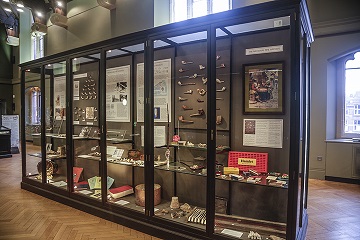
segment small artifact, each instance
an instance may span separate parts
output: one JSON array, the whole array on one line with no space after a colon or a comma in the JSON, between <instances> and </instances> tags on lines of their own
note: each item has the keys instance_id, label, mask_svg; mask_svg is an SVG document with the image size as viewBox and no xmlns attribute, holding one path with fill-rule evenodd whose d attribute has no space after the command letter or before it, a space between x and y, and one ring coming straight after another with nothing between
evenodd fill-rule
<instances>
[{"instance_id":1,"label":"small artifact","mask_svg":"<svg viewBox=\"0 0 360 240\"><path fill-rule=\"evenodd\" d=\"M203 75L199 75L195 73L191 76L189 76L189 79L194 79L198 77L198 76L202 76Z\"/></svg>"},{"instance_id":2,"label":"small artifact","mask_svg":"<svg viewBox=\"0 0 360 240\"><path fill-rule=\"evenodd\" d=\"M189 147L194 147L194 144L191 142L189 141L185 144Z\"/></svg>"},{"instance_id":3,"label":"small artifact","mask_svg":"<svg viewBox=\"0 0 360 240\"><path fill-rule=\"evenodd\" d=\"M135 204L143 207L145 206L145 184L140 184L135 187ZM160 204L161 200L161 186L158 184L154 184L154 206Z\"/></svg>"},{"instance_id":4,"label":"small artifact","mask_svg":"<svg viewBox=\"0 0 360 240\"><path fill-rule=\"evenodd\" d=\"M179 72L183 73L181 72L189 71L182 68L180 68L179 71Z\"/></svg>"},{"instance_id":5,"label":"small artifact","mask_svg":"<svg viewBox=\"0 0 360 240\"><path fill-rule=\"evenodd\" d=\"M183 83L180 81L178 81L178 85L183 86L192 85L196 85L196 83Z\"/></svg>"},{"instance_id":6,"label":"small artifact","mask_svg":"<svg viewBox=\"0 0 360 240\"><path fill-rule=\"evenodd\" d=\"M216 118L216 124L219 125L222 123L222 116L220 115L219 114Z\"/></svg>"},{"instance_id":7,"label":"small artifact","mask_svg":"<svg viewBox=\"0 0 360 240\"><path fill-rule=\"evenodd\" d=\"M138 160L140 159L141 153L139 150L135 149L131 149L129 150L128 151L128 157L129 159Z\"/></svg>"},{"instance_id":8,"label":"small artifact","mask_svg":"<svg viewBox=\"0 0 360 240\"><path fill-rule=\"evenodd\" d=\"M225 68L225 64L220 64L220 65L215 68Z\"/></svg>"},{"instance_id":9,"label":"small artifact","mask_svg":"<svg viewBox=\"0 0 360 240\"><path fill-rule=\"evenodd\" d=\"M179 116L178 120L183 123L194 123L194 121L190 120L185 120L183 116Z\"/></svg>"},{"instance_id":10,"label":"small artifact","mask_svg":"<svg viewBox=\"0 0 360 240\"><path fill-rule=\"evenodd\" d=\"M179 99L178 97L179 101L186 101L188 99L186 98L179 97Z\"/></svg>"},{"instance_id":11,"label":"small artifact","mask_svg":"<svg viewBox=\"0 0 360 240\"><path fill-rule=\"evenodd\" d=\"M216 56L216 60L218 60L222 57L219 55L218 55Z\"/></svg>"},{"instance_id":12,"label":"small artifact","mask_svg":"<svg viewBox=\"0 0 360 240\"><path fill-rule=\"evenodd\" d=\"M204 89L197 89L198 93L202 96L204 96L205 95L207 91Z\"/></svg>"},{"instance_id":13,"label":"small artifact","mask_svg":"<svg viewBox=\"0 0 360 240\"><path fill-rule=\"evenodd\" d=\"M222 87L223 88L219 89L215 90L218 92L224 92L226 89L226 87Z\"/></svg>"},{"instance_id":14,"label":"small artifact","mask_svg":"<svg viewBox=\"0 0 360 240\"><path fill-rule=\"evenodd\" d=\"M180 206L180 209L185 212L188 213L190 213L192 209L190 205L188 203L184 203L184 204Z\"/></svg>"},{"instance_id":15,"label":"small artifact","mask_svg":"<svg viewBox=\"0 0 360 240\"><path fill-rule=\"evenodd\" d=\"M193 90L187 90L189 91L185 91L184 94L192 94L193 92Z\"/></svg>"},{"instance_id":16,"label":"small artifact","mask_svg":"<svg viewBox=\"0 0 360 240\"><path fill-rule=\"evenodd\" d=\"M179 202L178 197L172 197L172 202L171 200L170 208L174 209L178 209L180 206Z\"/></svg>"},{"instance_id":17,"label":"small artifact","mask_svg":"<svg viewBox=\"0 0 360 240\"><path fill-rule=\"evenodd\" d=\"M200 71L201 70L202 70L206 68L206 67L201 64L199 66Z\"/></svg>"},{"instance_id":18,"label":"small artifact","mask_svg":"<svg viewBox=\"0 0 360 240\"><path fill-rule=\"evenodd\" d=\"M207 83L207 78L203 77L202 76L202 81L204 85Z\"/></svg>"},{"instance_id":19,"label":"small artifact","mask_svg":"<svg viewBox=\"0 0 360 240\"><path fill-rule=\"evenodd\" d=\"M225 100L222 98L216 98L216 100Z\"/></svg>"},{"instance_id":20,"label":"small artifact","mask_svg":"<svg viewBox=\"0 0 360 240\"><path fill-rule=\"evenodd\" d=\"M164 210L163 208L161 212L165 214L168 214L169 212L169 210L165 209Z\"/></svg>"},{"instance_id":21,"label":"small artifact","mask_svg":"<svg viewBox=\"0 0 360 240\"><path fill-rule=\"evenodd\" d=\"M194 109L185 105L182 105L182 109L185 110L192 110Z\"/></svg>"},{"instance_id":22,"label":"small artifact","mask_svg":"<svg viewBox=\"0 0 360 240\"><path fill-rule=\"evenodd\" d=\"M207 146L207 144L205 144L199 143L198 146L200 148L206 148Z\"/></svg>"},{"instance_id":23,"label":"small artifact","mask_svg":"<svg viewBox=\"0 0 360 240\"><path fill-rule=\"evenodd\" d=\"M217 78L216 81L218 84L219 84L226 82Z\"/></svg>"},{"instance_id":24,"label":"small artifact","mask_svg":"<svg viewBox=\"0 0 360 240\"><path fill-rule=\"evenodd\" d=\"M199 110L198 108L198 113L192 114L191 113L190 117L201 116L205 114L205 112L201 107Z\"/></svg>"},{"instance_id":25,"label":"small artifact","mask_svg":"<svg viewBox=\"0 0 360 240\"><path fill-rule=\"evenodd\" d=\"M181 62L183 65L192 64L194 62L190 61L183 61L185 60L181 61Z\"/></svg>"},{"instance_id":26,"label":"small artifact","mask_svg":"<svg viewBox=\"0 0 360 240\"><path fill-rule=\"evenodd\" d=\"M250 239L261 240L262 239L259 233L251 231L250 232L248 235L249 240Z\"/></svg>"},{"instance_id":27,"label":"small artifact","mask_svg":"<svg viewBox=\"0 0 360 240\"><path fill-rule=\"evenodd\" d=\"M205 101L198 98L197 101L198 102L200 103L203 102Z\"/></svg>"}]
</instances>

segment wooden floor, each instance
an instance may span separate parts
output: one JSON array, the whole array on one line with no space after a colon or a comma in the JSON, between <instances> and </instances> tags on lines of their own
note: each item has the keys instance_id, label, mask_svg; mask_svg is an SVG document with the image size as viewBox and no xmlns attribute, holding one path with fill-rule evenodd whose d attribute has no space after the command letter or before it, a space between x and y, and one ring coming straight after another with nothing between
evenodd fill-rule
<instances>
[{"instance_id":1,"label":"wooden floor","mask_svg":"<svg viewBox=\"0 0 360 240\"><path fill-rule=\"evenodd\" d=\"M18 154L11 158L0 159L0 239L24 239L28 240L49 239L59 240L72 239L120 239L124 240L131 239L159 239L91 215L42 197L24 190L20 189L21 173L21 164L20 155ZM310 180L309 189L309 203L308 207L309 221L307 240L327 240L360 239L360 186L316 180Z\"/></svg>"}]
</instances>

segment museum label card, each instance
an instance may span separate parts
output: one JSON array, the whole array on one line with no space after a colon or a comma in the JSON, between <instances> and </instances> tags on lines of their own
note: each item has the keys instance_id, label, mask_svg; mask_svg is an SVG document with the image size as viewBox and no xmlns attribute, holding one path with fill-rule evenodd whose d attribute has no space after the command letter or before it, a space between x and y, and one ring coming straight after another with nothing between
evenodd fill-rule
<instances>
[{"instance_id":1,"label":"museum label card","mask_svg":"<svg viewBox=\"0 0 360 240\"><path fill-rule=\"evenodd\" d=\"M227 235L237 238L241 238L243 234L244 233L237 231L228 229L224 229L221 233Z\"/></svg>"},{"instance_id":2,"label":"museum label card","mask_svg":"<svg viewBox=\"0 0 360 240\"><path fill-rule=\"evenodd\" d=\"M124 206L123 205L129 204L129 202L124 200L120 200L114 203Z\"/></svg>"},{"instance_id":3,"label":"museum label card","mask_svg":"<svg viewBox=\"0 0 360 240\"><path fill-rule=\"evenodd\" d=\"M282 52L283 50L283 45L278 45L274 46L269 46L265 47L253 48L246 49L246 55L251 55L264 54L271 53Z\"/></svg>"}]
</instances>

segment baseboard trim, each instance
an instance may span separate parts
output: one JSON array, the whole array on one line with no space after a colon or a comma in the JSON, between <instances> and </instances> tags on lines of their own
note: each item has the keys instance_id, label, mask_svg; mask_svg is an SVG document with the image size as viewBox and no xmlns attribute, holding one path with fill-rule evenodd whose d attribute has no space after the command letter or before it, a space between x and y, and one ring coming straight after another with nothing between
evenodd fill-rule
<instances>
[{"instance_id":1,"label":"baseboard trim","mask_svg":"<svg viewBox=\"0 0 360 240\"><path fill-rule=\"evenodd\" d=\"M335 177L329 176L325 176L325 180L330 181L339 182L353 184L360 184L360 179L351 179L345 178Z\"/></svg>"}]
</instances>

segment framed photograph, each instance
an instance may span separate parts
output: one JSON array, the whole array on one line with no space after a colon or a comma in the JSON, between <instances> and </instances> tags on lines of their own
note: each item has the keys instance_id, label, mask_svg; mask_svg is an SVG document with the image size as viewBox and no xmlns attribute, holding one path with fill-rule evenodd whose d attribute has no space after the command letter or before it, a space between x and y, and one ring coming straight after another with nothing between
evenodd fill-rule
<instances>
[{"instance_id":1,"label":"framed photograph","mask_svg":"<svg viewBox=\"0 0 360 240\"><path fill-rule=\"evenodd\" d=\"M274 62L272 63L254 64L250 64L244 65L243 71L244 75L243 77L244 81L244 114L284 114L283 89L284 85L283 80L283 72L284 66L283 62Z\"/></svg>"}]
</instances>

